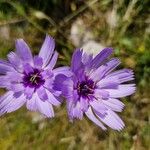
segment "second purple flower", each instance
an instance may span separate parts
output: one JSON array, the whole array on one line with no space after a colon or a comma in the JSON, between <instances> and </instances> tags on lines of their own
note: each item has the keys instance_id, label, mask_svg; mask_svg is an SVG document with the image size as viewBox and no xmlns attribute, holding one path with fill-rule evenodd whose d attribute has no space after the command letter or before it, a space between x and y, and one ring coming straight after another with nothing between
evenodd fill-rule
<instances>
[{"instance_id":1,"label":"second purple flower","mask_svg":"<svg viewBox=\"0 0 150 150\"><path fill-rule=\"evenodd\" d=\"M106 62L106 59L112 54L113 50L110 48L104 48L95 58L91 55L86 54L83 50L79 49L76 50L73 55L71 64L71 68L73 75L72 77L68 78L63 82L63 86L62 90L64 95L67 99L67 109L70 120L77 119L82 119L84 114L92 121L99 126L104 130L106 130L105 124L115 130L120 130L124 127L124 123L116 113L117 112L121 112L124 106L124 104L117 99L133 94L135 91L135 84L125 83L134 79L133 71L128 69L124 69L116 71L113 70L121 63L118 58L114 58Z\"/></svg>"}]
</instances>

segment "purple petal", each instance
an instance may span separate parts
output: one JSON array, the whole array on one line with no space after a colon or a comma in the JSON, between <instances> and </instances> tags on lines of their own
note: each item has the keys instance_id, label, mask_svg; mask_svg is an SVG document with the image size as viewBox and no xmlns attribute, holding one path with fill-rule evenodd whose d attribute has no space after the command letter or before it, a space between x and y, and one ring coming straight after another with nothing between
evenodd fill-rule
<instances>
[{"instance_id":1,"label":"purple petal","mask_svg":"<svg viewBox=\"0 0 150 150\"><path fill-rule=\"evenodd\" d=\"M15 83L21 83L23 79L23 75L20 73L19 73L15 70L14 71L8 72L7 71L7 76L6 77L8 82Z\"/></svg>"},{"instance_id":2,"label":"purple petal","mask_svg":"<svg viewBox=\"0 0 150 150\"><path fill-rule=\"evenodd\" d=\"M24 86L23 85L18 83L18 84L15 83L10 85L12 86L10 87L12 91L16 92L20 92L24 90Z\"/></svg>"},{"instance_id":3,"label":"purple petal","mask_svg":"<svg viewBox=\"0 0 150 150\"><path fill-rule=\"evenodd\" d=\"M121 84L123 85L119 85L117 89L104 89L109 92L110 97L115 98L119 98L123 97L128 96L134 93L136 89L135 84Z\"/></svg>"},{"instance_id":4,"label":"purple petal","mask_svg":"<svg viewBox=\"0 0 150 150\"><path fill-rule=\"evenodd\" d=\"M41 87L37 89L37 93L39 97L42 101L46 101L48 98L48 94L47 96L46 89L45 88L41 86Z\"/></svg>"},{"instance_id":5,"label":"purple petal","mask_svg":"<svg viewBox=\"0 0 150 150\"><path fill-rule=\"evenodd\" d=\"M75 82L78 81L76 82L80 81L81 82L86 80L87 79L86 76L85 72L84 67L79 69L78 70L75 74L77 76L73 76L74 78L74 82Z\"/></svg>"},{"instance_id":6,"label":"purple petal","mask_svg":"<svg viewBox=\"0 0 150 150\"><path fill-rule=\"evenodd\" d=\"M53 70L44 70L45 71L41 71L43 72L41 73L44 80L45 78L46 82L47 80L54 81L52 79L54 75L52 71Z\"/></svg>"},{"instance_id":7,"label":"purple petal","mask_svg":"<svg viewBox=\"0 0 150 150\"><path fill-rule=\"evenodd\" d=\"M88 100L89 99L85 99L81 97L80 100L80 104L81 110L85 112L86 111L87 111L89 105Z\"/></svg>"},{"instance_id":8,"label":"purple petal","mask_svg":"<svg viewBox=\"0 0 150 150\"><path fill-rule=\"evenodd\" d=\"M111 78L105 78L101 80L96 84L98 87L98 88L103 89L114 89L118 88L119 82L117 77L113 77Z\"/></svg>"},{"instance_id":9,"label":"purple petal","mask_svg":"<svg viewBox=\"0 0 150 150\"><path fill-rule=\"evenodd\" d=\"M95 110L100 113L100 114L105 115L107 109L103 103L101 102L103 101L97 100L93 100L95 101L91 101L90 104L94 110Z\"/></svg>"},{"instance_id":10,"label":"purple petal","mask_svg":"<svg viewBox=\"0 0 150 150\"><path fill-rule=\"evenodd\" d=\"M100 114L95 112L98 118L108 126L115 130L118 130L119 131L123 129L125 125L124 124L123 122L118 115L114 112L110 110L107 110L106 115L105 116L101 116Z\"/></svg>"},{"instance_id":11,"label":"purple petal","mask_svg":"<svg viewBox=\"0 0 150 150\"><path fill-rule=\"evenodd\" d=\"M44 83L43 87L49 90L51 90L53 87L53 83L54 83L53 79L46 79L45 83Z\"/></svg>"},{"instance_id":12,"label":"purple petal","mask_svg":"<svg viewBox=\"0 0 150 150\"><path fill-rule=\"evenodd\" d=\"M59 74L62 74L68 77L72 76L74 74L70 71L70 67L65 67L67 66L63 67L59 67L53 70L55 76Z\"/></svg>"},{"instance_id":13,"label":"purple petal","mask_svg":"<svg viewBox=\"0 0 150 150\"><path fill-rule=\"evenodd\" d=\"M34 56L34 60L33 58L35 68L41 69L43 64L43 59L42 58L38 56Z\"/></svg>"},{"instance_id":14,"label":"purple petal","mask_svg":"<svg viewBox=\"0 0 150 150\"><path fill-rule=\"evenodd\" d=\"M52 57L52 58L49 63L45 69L51 69L51 71L54 67L57 61L58 55L57 51L56 53L55 51Z\"/></svg>"},{"instance_id":15,"label":"purple petal","mask_svg":"<svg viewBox=\"0 0 150 150\"><path fill-rule=\"evenodd\" d=\"M28 85L25 89L24 93L27 99L31 99L35 89L34 88L30 88Z\"/></svg>"},{"instance_id":16,"label":"purple petal","mask_svg":"<svg viewBox=\"0 0 150 150\"><path fill-rule=\"evenodd\" d=\"M26 105L27 109L31 111L37 111L37 106L36 102L37 96L36 94L33 94L32 98L28 100L27 99Z\"/></svg>"},{"instance_id":17,"label":"purple petal","mask_svg":"<svg viewBox=\"0 0 150 150\"><path fill-rule=\"evenodd\" d=\"M47 101L42 101L39 97L38 99L38 95L36 101L38 111L42 113L44 115L49 118L54 117L54 113L52 105Z\"/></svg>"},{"instance_id":18,"label":"purple petal","mask_svg":"<svg viewBox=\"0 0 150 150\"><path fill-rule=\"evenodd\" d=\"M67 103L67 110L70 121L73 121L72 109L74 106L75 105L72 99L67 99L66 103L67 101L66 105Z\"/></svg>"},{"instance_id":19,"label":"purple petal","mask_svg":"<svg viewBox=\"0 0 150 150\"><path fill-rule=\"evenodd\" d=\"M62 92L63 91L58 91L53 89L49 90L51 91L51 94L52 92L54 96L57 97L57 98L60 102L62 100L58 98L61 96Z\"/></svg>"},{"instance_id":20,"label":"purple petal","mask_svg":"<svg viewBox=\"0 0 150 150\"><path fill-rule=\"evenodd\" d=\"M97 82L98 81L102 79L104 77L106 68L104 67L106 66L101 66L95 70L92 70L89 75L90 79L92 79L92 80Z\"/></svg>"},{"instance_id":21,"label":"purple petal","mask_svg":"<svg viewBox=\"0 0 150 150\"><path fill-rule=\"evenodd\" d=\"M67 79L63 82L63 84L62 91L64 96L68 98L73 98L73 81L69 78Z\"/></svg>"},{"instance_id":22,"label":"purple petal","mask_svg":"<svg viewBox=\"0 0 150 150\"><path fill-rule=\"evenodd\" d=\"M123 75L124 77L124 73L126 76L126 73L131 75L132 73L133 75L133 71L130 69L122 69L112 72L106 76L109 77L121 75L122 76Z\"/></svg>"},{"instance_id":23,"label":"purple petal","mask_svg":"<svg viewBox=\"0 0 150 150\"><path fill-rule=\"evenodd\" d=\"M26 101L25 97L23 95L21 96L20 97L16 99L15 98L11 101L12 102L8 104L7 109L8 114L9 113L14 111L18 109L24 105Z\"/></svg>"},{"instance_id":24,"label":"purple petal","mask_svg":"<svg viewBox=\"0 0 150 150\"><path fill-rule=\"evenodd\" d=\"M119 83L121 83L129 81L134 80L134 74L132 70L128 69L122 69L111 73L107 75L107 79L108 77L110 79L116 77L114 78L118 78Z\"/></svg>"},{"instance_id":25,"label":"purple petal","mask_svg":"<svg viewBox=\"0 0 150 150\"><path fill-rule=\"evenodd\" d=\"M83 117L83 113L81 109L80 104L78 101L77 103L72 109L72 114L73 118L76 118L81 120Z\"/></svg>"},{"instance_id":26,"label":"purple petal","mask_svg":"<svg viewBox=\"0 0 150 150\"><path fill-rule=\"evenodd\" d=\"M7 61L1 60L0 61L0 74L6 74L6 72L11 71L13 70L12 65L11 67L11 63L10 65Z\"/></svg>"},{"instance_id":27,"label":"purple petal","mask_svg":"<svg viewBox=\"0 0 150 150\"><path fill-rule=\"evenodd\" d=\"M106 127L101 123L99 119L97 119L92 110L90 106L88 110L87 111L86 113L85 111L86 116L97 125L103 129L104 130L106 130Z\"/></svg>"},{"instance_id":28,"label":"purple petal","mask_svg":"<svg viewBox=\"0 0 150 150\"><path fill-rule=\"evenodd\" d=\"M99 99L99 98L102 99L108 99L109 97L109 92L105 90L101 89L95 89L94 92L94 96Z\"/></svg>"},{"instance_id":29,"label":"purple petal","mask_svg":"<svg viewBox=\"0 0 150 150\"><path fill-rule=\"evenodd\" d=\"M103 78L108 74L120 64L120 61L117 59L113 59L107 63L106 64L101 66L95 70L93 71L92 69L92 72L90 74L90 78L94 80L94 81L98 81L102 79Z\"/></svg>"},{"instance_id":30,"label":"purple petal","mask_svg":"<svg viewBox=\"0 0 150 150\"><path fill-rule=\"evenodd\" d=\"M46 92L48 96L48 100L47 101L53 105L56 106L58 106L62 103L58 100L57 99L50 91L46 90Z\"/></svg>"},{"instance_id":31,"label":"purple petal","mask_svg":"<svg viewBox=\"0 0 150 150\"><path fill-rule=\"evenodd\" d=\"M72 71L74 72L79 69L82 65L81 59L82 61L82 53L83 51L79 49L76 49L74 53L73 54L71 64Z\"/></svg>"},{"instance_id":32,"label":"purple petal","mask_svg":"<svg viewBox=\"0 0 150 150\"><path fill-rule=\"evenodd\" d=\"M68 78L66 76L62 74L59 74L55 77L53 85L53 89L58 91L62 91L63 82Z\"/></svg>"},{"instance_id":33,"label":"purple petal","mask_svg":"<svg viewBox=\"0 0 150 150\"><path fill-rule=\"evenodd\" d=\"M84 65L86 65L90 64L93 58L93 55L92 54L88 54L84 52L82 56L82 61Z\"/></svg>"},{"instance_id":34,"label":"purple petal","mask_svg":"<svg viewBox=\"0 0 150 150\"><path fill-rule=\"evenodd\" d=\"M16 52L19 57L25 62L32 63L33 60L31 50L30 49L23 39L20 39L16 40Z\"/></svg>"},{"instance_id":35,"label":"purple petal","mask_svg":"<svg viewBox=\"0 0 150 150\"><path fill-rule=\"evenodd\" d=\"M12 95L16 98L19 98L23 93L24 95L23 91L19 91L21 92L17 92Z\"/></svg>"},{"instance_id":36,"label":"purple petal","mask_svg":"<svg viewBox=\"0 0 150 150\"><path fill-rule=\"evenodd\" d=\"M55 42L53 38L47 35L46 36L46 37L43 44L39 53L39 58L40 56L43 60L43 67L45 67L49 62L53 53L55 46Z\"/></svg>"},{"instance_id":37,"label":"purple petal","mask_svg":"<svg viewBox=\"0 0 150 150\"><path fill-rule=\"evenodd\" d=\"M30 64L26 63L24 66L24 70L26 74L28 74L34 71Z\"/></svg>"},{"instance_id":38,"label":"purple petal","mask_svg":"<svg viewBox=\"0 0 150 150\"><path fill-rule=\"evenodd\" d=\"M102 62L106 59L112 54L113 50L112 48L106 48L104 49L94 58L90 64L90 66L88 67L93 68L98 68Z\"/></svg>"},{"instance_id":39,"label":"purple petal","mask_svg":"<svg viewBox=\"0 0 150 150\"><path fill-rule=\"evenodd\" d=\"M6 88L10 86L10 83L8 83L8 80L6 76L0 76L0 88Z\"/></svg>"},{"instance_id":40,"label":"purple petal","mask_svg":"<svg viewBox=\"0 0 150 150\"><path fill-rule=\"evenodd\" d=\"M13 98L13 96L14 92L10 91L6 92L3 96L0 97L0 110L4 107L9 103L10 103Z\"/></svg>"},{"instance_id":41,"label":"purple petal","mask_svg":"<svg viewBox=\"0 0 150 150\"><path fill-rule=\"evenodd\" d=\"M22 62L20 58L15 54L17 53L11 52L7 55L9 61L12 65L17 71L22 72L23 70Z\"/></svg>"},{"instance_id":42,"label":"purple petal","mask_svg":"<svg viewBox=\"0 0 150 150\"><path fill-rule=\"evenodd\" d=\"M7 113L12 112L20 108L25 102L26 101L24 96L23 95L17 98L14 97L14 93L11 91L8 92L3 96L0 98L0 115L4 115L2 114L9 112Z\"/></svg>"},{"instance_id":43,"label":"purple petal","mask_svg":"<svg viewBox=\"0 0 150 150\"><path fill-rule=\"evenodd\" d=\"M120 61L118 58L114 58L112 59L104 65L106 68L105 72L105 76L115 69L121 62Z\"/></svg>"},{"instance_id":44,"label":"purple petal","mask_svg":"<svg viewBox=\"0 0 150 150\"><path fill-rule=\"evenodd\" d=\"M107 99L109 100L103 100L103 102L105 105L106 106L110 109L117 112L121 112L123 110L124 106L124 104L120 101L116 99L112 98Z\"/></svg>"}]
</instances>

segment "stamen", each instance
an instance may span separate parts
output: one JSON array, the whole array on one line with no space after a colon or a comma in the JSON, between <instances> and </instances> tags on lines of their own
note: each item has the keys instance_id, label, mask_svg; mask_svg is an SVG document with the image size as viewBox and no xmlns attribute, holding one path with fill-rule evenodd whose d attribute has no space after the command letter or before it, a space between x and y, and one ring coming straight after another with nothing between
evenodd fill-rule
<instances>
[{"instance_id":1,"label":"stamen","mask_svg":"<svg viewBox=\"0 0 150 150\"><path fill-rule=\"evenodd\" d=\"M32 83L36 81L36 79L38 76L38 74L33 75L30 79L30 80Z\"/></svg>"},{"instance_id":2,"label":"stamen","mask_svg":"<svg viewBox=\"0 0 150 150\"><path fill-rule=\"evenodd\" d=\"M86 81L82 81L82 82L77 84L77 90L79 95L85 97L86 96L87 98L89 94L90 95L94 93L95 84L92 80L88 80Z\"/></svg>"},{"instance_id":3,"label":"stamen","mask_svg":"<svg viewBox=\"0 0 150 150\"><path fill-rule=\"evenodd\" d=\"M23 80L24 86L28 86L32 88L38 88L42 85L43 85L45 81L40 73L40 71L36 69L34 69L34 72L27 74L24 75L24 80L23 78L24 82Z\"/></svg>"}]
</instances>

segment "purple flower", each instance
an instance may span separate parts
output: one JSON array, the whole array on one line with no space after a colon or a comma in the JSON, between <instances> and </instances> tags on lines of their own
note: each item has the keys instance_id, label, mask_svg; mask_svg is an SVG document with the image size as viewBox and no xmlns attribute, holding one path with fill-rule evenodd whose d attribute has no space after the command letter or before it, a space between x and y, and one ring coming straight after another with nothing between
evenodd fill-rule
<instances>
[{"instance_id":1,"label":"purple flower","mask_svg":"<svg viewBox=\"0 0 150 150\"><path fill-rule=\"evenodd\" d=\"M54 84L55 76L61 73L67 76L69 75L68 67L62 67L53 69L58 57L58 52L54 51L55 45L54 39L47 35L39 53L39 55L33 57L31 53L30 49L26 43L21 39L16 40L16 52L10 52L8 55L8 61L0 60L0 87L8 90L4 95L0 97L0 115L3 115L5 113L9 113L14 111L18 109L25 104L28 110L35 111L39 111L47 117L54 117L54 113L52 105L56 106L60 105L61 101L59 97L61 92L54 89Z\"/></svg>"},{"instance_id":2,"label":"purple flower","mask_svg":"<svg viewBox=\"0 0 150 150\"><path fill-rule=\"evenodd\" d=\"M135 91L135 84L129 84L128 81L134 80L134 76L132 70L126 69L122 69L117 71L113 71L120 63L119 59L114 58L106 62L106 59L111 55L113 50L110 48L105 48L95 57L94 57L83 52L82 50L78 49L74 52L72 59L71 65L71 69L73 73L73 76L66 79L63 83L63 88L62 88L64 95L67 99L67 108L69 117L72 122L74 118L82 119L84 114L92 121L104 130L106 130L105 124L115 130L119 131L124 128L124 123L116 113L117 112L121 112L124 106L124 104L117 99L133 94Z\"/></svg>"}]
</instances>

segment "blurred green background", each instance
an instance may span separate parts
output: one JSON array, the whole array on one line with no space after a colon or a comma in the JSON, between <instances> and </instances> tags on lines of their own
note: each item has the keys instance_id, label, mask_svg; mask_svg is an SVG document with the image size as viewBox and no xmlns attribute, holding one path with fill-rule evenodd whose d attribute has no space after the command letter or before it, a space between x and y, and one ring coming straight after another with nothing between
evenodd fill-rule
<instances>
[{"instance_id":1,"label":"blurred green background","mask_svg":"<svg viewBox=\"0 0 150 150\"><path fill-rule=\"evenodd\" d=\"M124 119L126 126L120 133L109 129L105 132L91 122L86 118L81 121L76 120L73 124L68 122L65 104L64 104L59 108L55 108L56 116L54 119L46 119L36 113L30 112L23 108L13 113L5 115L0 118L0 150L24 150L29 149L34 150L39 150L43 149L48 150L100 150L146 150L150 149L149 143L150 141L150 71L150 9L150 0L90 0L8 0L0 0L0 58L5 58L10 51L15 49L14 41L18 38L23 38L30 46L34 54L37 54L44 39L46 33L52 35L56 40L56 49L59 53L59 58L57 66L64 65L69 65L72 53L75 47L86 47L90 43L95 43L89 46L93 48L91 51L87 50L87 51L96 53L96 49L101 45L101 47L110 46L114 48L115 50L114 56L119 57L122 61L121 69L123 67L134 69L137 87L137 91L133 96L123 99L126 106L123 112L119 114ZM5 90L1 90L1 95Z\"/></svg>"}]
</instances>

